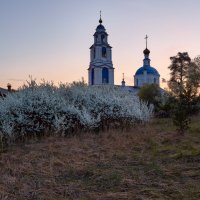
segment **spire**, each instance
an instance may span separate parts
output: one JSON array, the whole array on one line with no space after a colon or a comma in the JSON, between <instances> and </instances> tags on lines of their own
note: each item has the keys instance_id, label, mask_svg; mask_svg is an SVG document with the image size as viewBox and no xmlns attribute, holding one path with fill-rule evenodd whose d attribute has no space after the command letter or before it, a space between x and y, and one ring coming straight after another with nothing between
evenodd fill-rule
<instances>
[{"instance_id":1,"label":"spire","mask_svg":"<svg viewBox=\"0 0 200 200\"><path fill-rule=\"evenodd\" d=\"M99 23L101 24L103 22L101 18L101 9L100 12L100 16Z\"/></svg>"},{"instance_id":2,"label":"spire","mask_svg":"<svg viewBox=\"0 0 200 200\"><path fill-rule=\"evenodd\" d=\"M150 53L150 51L147 47L148 36L146 34L146 37L144 38L146 41L146 49L142 52L146 55L144 56L148 56Z\"/></svg>"},{"instance_id":3,"label":"spire","mask_svg":"<svg viewBox=\"0 0 200 200\"><path fill-rule=\"evenodd\" d=\"M124 72L122 75L122 83L121 81L123 88L125 85L124 76Z\"/></svg>"},{"instance_id":4,"label":"spire","mask_svg":"<svg viewBox=\"0 0 200 200\"><path fill-rule=\"evenodd\" d=\"M145 38L144 38L146 41L146 50L147 48L147 44L148 38L147 34Z\"/></svg>"}]
</instances>

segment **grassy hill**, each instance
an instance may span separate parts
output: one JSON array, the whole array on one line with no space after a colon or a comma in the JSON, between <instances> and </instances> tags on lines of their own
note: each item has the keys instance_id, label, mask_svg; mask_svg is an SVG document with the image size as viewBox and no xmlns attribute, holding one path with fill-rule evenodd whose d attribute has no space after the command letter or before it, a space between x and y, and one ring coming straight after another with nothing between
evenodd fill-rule
<instances>
[{"instance_id":1,"label":"grassy hill","mask_svg":"<svg viewBox=\"0 0 200 200\"><path fill-rule=\"evenodd\" d=\"M178 136L169 119L157 119L146 125L138 125L134 128L126 131L118 130L114 130L101 133L97 135L93 134L83 134L62 138L53 137L47 138L37 141L29 141L24 144L19 144L11 146L7 151L0 154L0 199L3 200L56 200L87 200L120 200L166 199L183 199L190 200L200 199L200 118L193 119L191 129L183 136Z\"/></svg>"}]
</instances>

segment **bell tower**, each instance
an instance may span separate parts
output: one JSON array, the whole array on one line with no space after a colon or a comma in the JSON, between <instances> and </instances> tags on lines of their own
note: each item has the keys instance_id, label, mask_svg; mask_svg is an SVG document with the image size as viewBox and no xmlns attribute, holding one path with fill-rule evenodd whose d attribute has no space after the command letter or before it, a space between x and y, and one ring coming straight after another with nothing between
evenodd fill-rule
<instances>
[{"instance_id":1,"label":"bell tower","mask_svg":"<svg viewBox=\"0 0 200 200\"><path fill-rule=\"evenodd\" d=\"M108 35L105 28L102 24L101 14L100 10L100 15L99 24L96 29L96 31L93 36L94 36L94 43L90 48L90 64L88 70L88 84L91 85L114 85L114 70L112 62L112 48L108 43Z\"/></svg>"}]
</instances>

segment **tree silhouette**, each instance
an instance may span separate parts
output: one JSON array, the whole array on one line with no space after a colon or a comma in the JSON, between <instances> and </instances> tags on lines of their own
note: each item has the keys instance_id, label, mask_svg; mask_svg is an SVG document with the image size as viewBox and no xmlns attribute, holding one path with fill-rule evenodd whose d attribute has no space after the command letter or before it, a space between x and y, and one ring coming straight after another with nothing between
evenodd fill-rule
<instances>
[{"instance_id":1,"label":"tree silhouette","mask_svg":"<svg viewBox=\"0 0 200 200\"><path fill-rule=\"evenodd\" d=\"M189 123L190 121L189 116L191 113L192 106L196 99L200 81L200 58L198 57L196 58L192 61L187 52L180 53L180 51L176 56L170 57L171 63L172 64L168 67L171 71L170 75L171 75L168 85L173 95L176 99L176 103L175 105L173 121L176 126L178 127L177 129L182 135L189 127Z\"/></svg>"}]
</instances>

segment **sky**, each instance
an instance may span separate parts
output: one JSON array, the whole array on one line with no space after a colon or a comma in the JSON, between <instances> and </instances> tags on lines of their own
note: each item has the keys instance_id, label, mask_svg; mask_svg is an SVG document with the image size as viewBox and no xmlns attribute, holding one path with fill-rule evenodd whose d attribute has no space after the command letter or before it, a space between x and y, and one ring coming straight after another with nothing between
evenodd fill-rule
<instances>
[{"instance_id":1,"label":"sky","mask_svg":"<svg viewBox=\"0 0 200 200\"><path fill-rule=\"evenodd\" d=\"M90 55L89 48L93 43L93 35L98 24L99 16L99 11L102 10L102 15L103 23L109 36L108 40L109 44L113 47L112 51L113 63L115 70L115 84L121 84L122 76L123 72L125 75L125 80L127 85L133 85L133 76L138 68L142 66L145 46L145 35L149 35L148 44L150 52L151 65L159 71L161 78L169 79L169 74L170 56L174 56L179 52L188 52L192 59L200 54L199 43L200 31L199 21L200 17L200 0L100 0L0 0L0 87L6 88L7 83L11 83L12 87L16 89L28 80L30 75L38 80L44 79L48 81L55 81L53 83L78 81L84 78L87 83L88 79L88 71Z\"/></svg>"}]
</instances>

